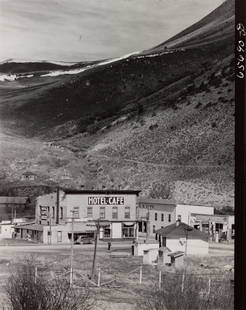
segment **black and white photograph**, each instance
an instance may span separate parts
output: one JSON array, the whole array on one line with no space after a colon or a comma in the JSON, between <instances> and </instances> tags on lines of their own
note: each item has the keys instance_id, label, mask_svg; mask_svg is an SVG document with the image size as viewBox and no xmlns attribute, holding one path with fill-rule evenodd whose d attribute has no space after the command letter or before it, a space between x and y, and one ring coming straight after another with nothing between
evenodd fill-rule
<instances>
[{"instance_id":1,"label":"black and white photograph","mask_svg":"<svg viewBox=\"0 0 246 310\"><path fill-rule=\"evenodd\" d=\"M235 272L234 246L237 215L235 211L235 80L244 81L246 23L235 21L235 0L0 0L0 310L234 310Z\"/></svg>"}]
</instances>

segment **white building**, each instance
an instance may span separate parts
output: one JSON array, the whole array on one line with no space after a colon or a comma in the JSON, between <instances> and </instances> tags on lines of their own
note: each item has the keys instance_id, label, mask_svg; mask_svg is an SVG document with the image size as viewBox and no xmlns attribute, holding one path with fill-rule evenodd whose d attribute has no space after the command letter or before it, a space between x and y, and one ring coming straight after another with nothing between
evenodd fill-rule
<instances>
[{"instance_id":1,"label":"white building","mask_svg":"<svg viewBox=\"0 0 246 310\"><path fill-rule=\"evenodd\" d=\"M188 255L207 255L209 247L208 240L208 234L204 233L197 229L195 229L188 225L177 220L176 223L170 225L157 231L157 238L159 242L159 247L166 247L172 251L172 252L181 251Z\"/></svg>"},{"instance_id":2,"label":"white building","mask_svg":"<svg viewBox=\"0 0 246 310\"><path fill-rule=\"evenodd\" d=\"M185 204L181 204L177 203L176 206L176 220L180 219L181 221L182 222L188 224L186 225L190 225L192 220L192 214L209 215L213 215L214 213L214 207L210 206L192 205Z\"/></svg>"},{"instance_id":3,"label":"white building","mask_svg":"<svg viewBox=\"0 0 246 310\"><path fill-rule=\"evenodd\" d=\"M106 241L127 240L135 240L137 236L137 226L136 211L137 197L140 191L126 190L70 190L60 189L55 192L37 197L36 203L35 220L35 225L31 225L24 227L23 225L19 227L22 231L22 236L24 231L35 238L37 237L41 242L48 243L66 243L70 242L71 236L73 231L75 240L80 236L93 237L97 228L96 224L99 220L100 229L99 238Z\"/></svg>"}]
</instances>

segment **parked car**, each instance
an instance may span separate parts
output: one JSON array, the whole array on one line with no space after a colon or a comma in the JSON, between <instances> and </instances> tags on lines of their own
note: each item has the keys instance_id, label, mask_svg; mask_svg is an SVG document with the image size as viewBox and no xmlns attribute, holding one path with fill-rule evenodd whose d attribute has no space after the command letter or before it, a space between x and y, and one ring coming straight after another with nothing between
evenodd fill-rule
<instances>
[{"instance_id":1,"label":"parked car","mask_svg":"<svg viewBox=\"0 0 246 310\"><path fill-rule=\"evenodd\" d=\"M81 236L76 240L75 240L74 244L91 244L93 243L93 239L91 238L86 237L82 236Z\"/></svg>"}]
</instances>

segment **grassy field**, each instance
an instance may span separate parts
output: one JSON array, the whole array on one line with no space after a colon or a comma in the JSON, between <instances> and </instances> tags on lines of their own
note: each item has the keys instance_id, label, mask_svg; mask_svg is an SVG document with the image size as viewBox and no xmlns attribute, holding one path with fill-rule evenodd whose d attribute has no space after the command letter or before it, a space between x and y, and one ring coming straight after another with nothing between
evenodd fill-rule
<instances>
[{"instance_id":1,"label":"grassy field","mask_svg":"<svg viewBox=\"0 0 246 310\"><path fill-rule=\"evenodd\" d=\"M147 291L158 284L158 280L159 272L156 266L152 266L144 265L142 271L142 284L139 283L140 271L140 267L142 264L142 257L134 257L130 255L130 245L121 246L117 244L112 246L113 252L108 252L106 244L100 243L97 254L95 283L96 281L99 267L101 271L101 284L114 280L113 282L98 287L90 283L94 295L98 301L98 309L112 309L116 308L122 310L134 309L136 303L141 293L146 290ZM46 274L49 278L55 276L53 275L68 277L69 266L70 262L70 246L54 246L35 245L26 243L21 246L1 246L0 257L1 298L4 299L3 286L8 276L14 265L19 264L21 258L33 256L38 261L38 275ZM234 264L233 249L233 245L220 245L221 254L218 258L218 253L213 256L215 245L211 245L210 256L204 257L186 257L185 264L187 273L196 274L203 277L205 285L210 277L212 282L222 280L228 276L233 279L233 273L225 270L224 266ZM87 278L91 271L93 254L93 245L87 245L85 246L75 246L74 251L74 283L79 286L83 278ZM175 273L174 267L165 267L163 270L163 281L165 281L165 277ZM177 273L183 273L182 269Z\"/></svg>"}]
</instances>

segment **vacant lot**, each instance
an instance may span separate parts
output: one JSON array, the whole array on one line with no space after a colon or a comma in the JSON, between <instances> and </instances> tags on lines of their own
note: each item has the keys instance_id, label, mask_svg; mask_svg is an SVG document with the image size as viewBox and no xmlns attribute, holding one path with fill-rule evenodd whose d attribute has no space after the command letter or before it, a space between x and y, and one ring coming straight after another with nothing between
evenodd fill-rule
<instances>
[{"instance_id":1,"label":"vacant lot","mask_svg":"<svg viewBox=\"0 0 246 310\"><path fill-rule=\"evenodd\" d=\"M159 272L156 266L150 266L144 265L142 271L142 284L139 283L140 271L140 267L142 264L142 257L135 257L131 256L131 244L113 244L111 253L107 251L107 244L103 243L99 243L96 262L96 274L94 282L97 283L98 271L100 267L101 275L101 282L102 286L100 288L91 282L89 284L98 301L98 309L113 309L115 308L125 310L134 308L140 292L147 291L153 286L158 284L158 280ZM45 245L25 244L18 245L0 246L0 277L1 281L0 296L3 302L3 286L14 264L18 264L21 258L32 255L38 261L38 276L46 275L49 279L56 276L69 277L70 254L71 250L69 245L55 245L49 246ZM225 270L224 266L234 264L233 251L233 245L212 244L211 249L211 253L215 252L215 256L211 255L206 257L188 257L186 260L186 271L189 273L196 273L198 277L203 277L205 285L210 277L212 283L217 281L221 281L226 277L233 278L233 273ZM74 282L78 287L91 271L93 255L93 245L79 245L74 247ZM162 277L162 281L165 281L165 277L176 271L171 267L167 267L163 270ZM222 252L218 258L218 251ZM182 270L177 272L182 274Z\"/></svg>"}]
</instances>

